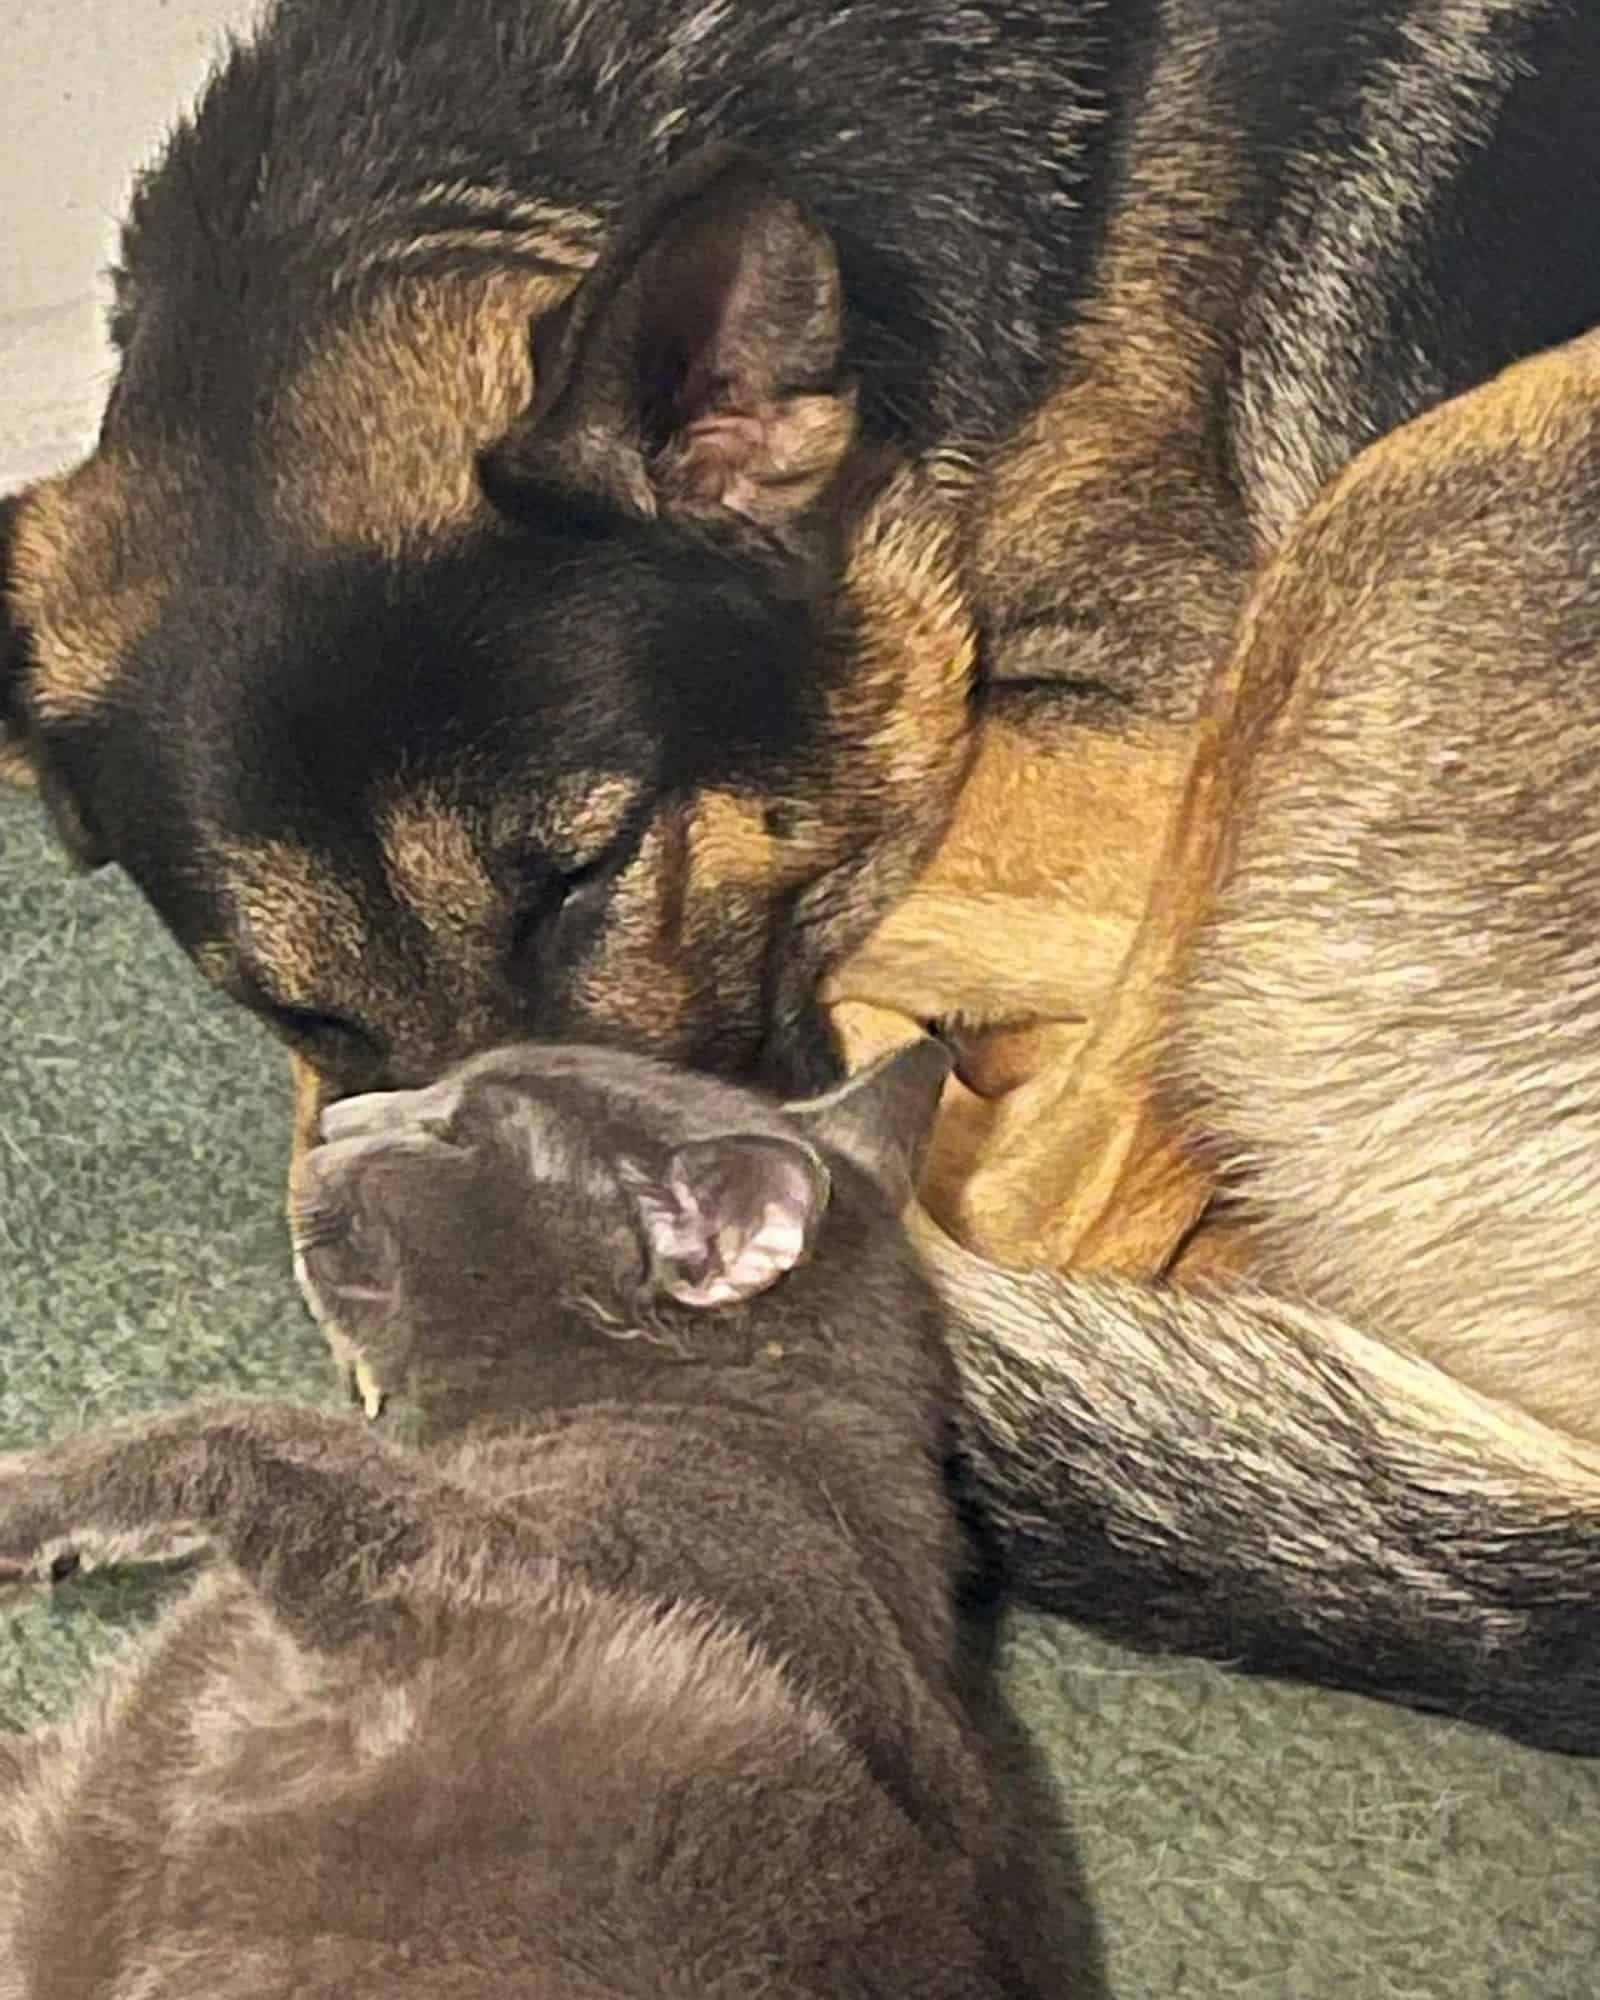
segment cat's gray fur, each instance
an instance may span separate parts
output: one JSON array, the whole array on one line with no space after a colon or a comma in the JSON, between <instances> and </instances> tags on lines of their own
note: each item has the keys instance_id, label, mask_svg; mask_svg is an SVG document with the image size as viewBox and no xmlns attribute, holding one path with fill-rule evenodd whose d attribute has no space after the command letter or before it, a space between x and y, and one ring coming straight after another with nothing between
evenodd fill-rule
<instances>
[{"instance_id":1,"label":"cat's gray fur","mask_svg":"<svg viewBox=\"0 0 1600 2000\"><path fill-rule=\"evenodd\" d=\"M932 1293L896 1222L946 1065L929 1043L812 1106L778 1112L748 1092L623 1056L573 1048L502 1051L423 1091L351 1100L330 1112L299 1223L302 1281L340 1348L420 1434L403 1444L353 1419L260 1401L189 1407L0 1459L0 1560L25 1579L203 1540L218 1558L195 1590L59 1730L0 1744L0 1995L10 2000L302 2000L802 1996L988 2000L1097 1991L1094 1951L1060 1885L1037 1883L1039 1790L988 1690L977 1548L946 1490L951 1377Z\"/></svg>"}]
</instances>

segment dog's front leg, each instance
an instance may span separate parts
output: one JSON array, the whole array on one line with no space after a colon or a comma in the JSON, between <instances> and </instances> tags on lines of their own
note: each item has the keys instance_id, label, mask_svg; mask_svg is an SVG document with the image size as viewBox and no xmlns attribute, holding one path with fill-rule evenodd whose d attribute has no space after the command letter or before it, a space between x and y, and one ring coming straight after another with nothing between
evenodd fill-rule
<instances>
[{"instance_id":1,"label":"dog's front leg","mask_svg":"<svg viewBox=\"0 0 1600 2000\"><path fill-rule=\"evenodd\" d=\"M1001 1263L1113 1271L1148 1278L1167 1272L1205 1214L1215 1191L1214 1176L1164 1097L1162 1071L1170 1009L1191 934L1214 870L1215 785L1211 746L1203 738L1185 802L1133 945L1100 1014L1085 1030L1066 1023L976 1039L964 1050L960 1073L986 1111L966 1123L974 1139L959 1175L945 1178L942 1212L961 1239Z\"/></svg>"},{"instance_id":2,"label":"dog's front leg","mask_svg":"<svg viewBox=\"0 0 1600 2000\"><path fill-rule=\"evenodd\" d=\"M1118 977L1082 1045L1068 1045L1000 1098L961 1198L956 1233L997 1262L1149 1277L1168 1272L1191 1240L1216 1191L1213 1170L1186 1128L1186 1110L1170 1093L1175 1014L1197 940L1212 914L1264 745L1288 724L1303 699L1297 642L1301 584L1292 544L1258 586L1195 734L1187 775L1151 880L1149 900ZM1235 1262L1235 1245L1216 1267Z\"/></svg>"}]
</instances>

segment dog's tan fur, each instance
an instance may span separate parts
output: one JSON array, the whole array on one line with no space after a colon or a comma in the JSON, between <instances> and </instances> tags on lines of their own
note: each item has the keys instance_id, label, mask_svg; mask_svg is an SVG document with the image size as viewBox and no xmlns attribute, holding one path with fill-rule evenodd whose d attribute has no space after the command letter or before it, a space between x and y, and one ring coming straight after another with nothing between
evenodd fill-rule
<instances>
[{"instance_id":1,"label":"dog's tan fur","mask_svg":"<svg viewBox=\"0 0 1600 2000\"><path fill-rule=\"evenodd\" d=\"M474 476L474 454L502 434L531 398L534 386L528 327L570 291L572 280L514 267L468 278L419 278L373 286L353 306L347 323L310 359L288 388L271 433L275 505L296 527L330 550L366 548L392 555L432 544L483 511L485 503Z\"/></svg>"},{"instance_id":2,"label":"dog's tan fur","mask_svg":"<svg viewBox=\"0 0 1600 2000\"><path fill-rule=\"evenodd\" d=\"M913 887L830 982L829 1000L856 1000L986 1027L1021 1021L1089 1022L1103 1011L1146 904L1190 750L1189 732L1184 727L1153 725L1093 737L1001 714L985 723L950 831Z\"/></svg>"},{"instance_id":3,"label":"dog's tan fur","mask_svg":"<svg viewBox=\"0 0 1600 2000\"><path fill-rule=\"evenodd\" d=\"M955 1232L1002 1259L1057 1265L1103 1264L1144 1273L1163 1268L1198 1216L1210 1184L1181 1171L1182 1193L1156 1224L1157 1243L1088 1233L1100 1211L1126 1207L1128 1190L1107 1169L1140 1130L1128 1117L1143 1098L1143 1074L1128 1067L1141 1043L1154 988L1133 944L1164 935L1163 918L1145 916L1161 882L1169 826L1191 752L1191 732L1175 725L1093 737L995 720L986 725L949 834L912 891L830 983L829 995L853 1062L912 1036L920 1019L953 1017L979 1032L952 1083L925 1181L924 1197Z\"/></svg>"},{"instance_id":4,"label":"dog's tan fur","mask_svg":"<svg viewBox=\"0 0 1600 2000\"><path fill-rule=\"evenodd\" d=\"M1212 837L1214 902L1191 937L1172 1066L1179 1085L1204 1070L1207 1117L1251 1162L1266 1278L1393 1336L1478 1388L1590 1439L1600 1436L1600 1368L1592 1335L1586 1220L1595 1181L1584 1118L1593 1099L1584 889L1593 752L1584 699L1597 642L1588 604L1590 471L1600 419L1600 340L1593 334L1519 365L1374 446L1324 495L1260 585L1226 682L1216 737L1228 804ZM1323 1118L1349 1133L1343 1164L1303 1137L1299 1091L1314 1078ZM1373 1100L1369 1057L1402 1023L1407 1067ZM1420 817L1402 847L1383 835L1389 788ZM1340 984L1337 1021L1323 998L1345 964L1361 970Z\"/></svg>"},{"instance_id":5,"label":"dog's tan fur","mask_svg":"<svg viewBox=\"0 0 1600 2000\"><path fill-rule=\"evenodd\" d=\"M834 984L840 1000L876 1003L875 1017L842 1016L862 1047L882 1045L944 989L953 957L985 965L987 1018L1064 1016L1063 1025L995 1035L965 1065L989 1096L954 1086L947 1111L950 1169L929 1179L929 1201L959 1235L1001 1261L1084 1269L1215 1278L1246 1267L1291 1294L1325 1299L1351 1316L1350 1298L1381 1290L1385 1309L1363 1313L1466 1381L1586 1439L1600 1438L1600 1376L1582 1314L1538 1303L1558 1273L1584 1267L1568 1223L1564 1256L1545 1240L1539 1280L1483 1195L1461 1214L1481 1214L1469 1285L1479 1287L1500 1255L1499 1314L1441 1315L1418 1282L1398 1287L1378 1237L1363 1252L1335 1218L1372 1227L1361 1190L1376 1164L1358 1148L1305 1167L1301 1109L1267 1080L1310 1078L1337 1103L1344 1052L1388 1017L1376 1002L1364 1031L1362 979L1337 978L1321 942L1331 927L1308 874L1295 875L1298 828L1313 825L1337 849L1343 804L1367 757L1395 758L1407 734L1424 742L1417 688L1444 687L1469 664L1444 652L1426 597L1420 615L1384 574L1411 560L1419 591L1450 589L1483 612L1472 646L1538 647L1539 576L1492 563L1469 508L1514 493L1518 466L1537 464L1556 495L1580 486L1600 415L1600 339L1591 336L1515 367L1374 445L1321 498L1257 582L1193 746L1166 840L1131 844L1149 893L1126 956L1109 979L1092 947L1107 902L1086 913L1089 947L1075 956L1057 882L1006 906L1000 937L1061 937L1060 986L1040 1007L1039 968L984 949L968 881L1030 882L1039 833L1024 814L994 810L1016 747L986 736L951 834L920 886ZM1426 1080L1407 1076L1394 1164L1415 1215L1449 1214L1463 1162L1430 1150ZM1243 1216L1223 1210L1197 1241L1193 1232L1215 1190L1210 1132L1247 1117L1253 1203ZM1517 786L1536 799L1582 746L1560 735L1503 750ZM1415 892L1467 925L1494 912L1463 848L1460 874L1418 881ZM1566 525L1550 504L1526 519L1529 564L1565 559ZM1488 1078L1486 1118L1513 1148L1538 1144ZM1335 709L1329 677L1362 657L1376 663ZM1437 1288L1463 1253L1447 1248L1431 1279ZM1181 732L1152 776L1184 762ZM1259 1188L1261 1156L1286 1163ZM1492 1176L1507 1163L1485 1150L1480 1171ZM1525 875L1516 892L1539 895L1538 876ZM1456 700L1487 701L1467 679Z\"/></svg>"},{"instance_id":6,"label":"dog's tan fur","mask_svg":"<svg viewBox=\"0 0 1600 2000\"><path fill-rule=\"evenodd\" d=\"M165 546L157 524L161 511L161 481L142 483L146 472L98 455L67 475L37 484L21 501L11 563L13 600L31 633L34 652L31 702L40 720L79 718L97 708L114 682L119 666L158 619L168 585L164 569Z\"/></svg>"}]
</instances>

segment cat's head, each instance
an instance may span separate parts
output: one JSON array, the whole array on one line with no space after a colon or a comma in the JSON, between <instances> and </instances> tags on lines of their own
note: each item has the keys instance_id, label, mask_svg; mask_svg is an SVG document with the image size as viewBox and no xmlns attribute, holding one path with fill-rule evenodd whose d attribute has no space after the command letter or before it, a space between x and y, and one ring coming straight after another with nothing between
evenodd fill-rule
<instances>
[{"instance_id":1,"label":"cat's head","mask_svg":"<svg viewBox=\"0 0 1600 2000\"><path fill-rule=\"evenodd\" d=\"M829 1282L867 1282L877 1240L896 1239L949 1066L944 1048L930 1039L893 1054L820 1098L780 1106L750 1090L609 1049L533 1043L479 1056L426 1088L349 1098L329 1108L298 1193L296 1264L306 1298L370 1410L394 1390L423 1405L442 1396L513 1416L506 1400L539 1392L528 1372L632 1352L642 1359L746 1360L811 1279L801 1277L820 1247Z\"/></svg>"}]
</instances>

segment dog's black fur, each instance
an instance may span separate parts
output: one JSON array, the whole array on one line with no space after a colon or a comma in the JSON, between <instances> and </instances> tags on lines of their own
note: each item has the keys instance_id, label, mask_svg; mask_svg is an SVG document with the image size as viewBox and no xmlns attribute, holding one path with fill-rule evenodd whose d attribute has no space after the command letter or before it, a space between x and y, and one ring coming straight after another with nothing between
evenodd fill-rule
<instances>
[{"instance_id":1,"label":"dog's black fur","mask_svg":"<svg viewBox=\"0 0 1600 2000\"><path fill-rule=\"evenodd\" d=\"M1392 423L1596 316L1597 159L1583 79L1600 75L1600 25L1556 0L1435 31L1407 0L1253 6L782 0L763 6L286 0L226 66L135 196L116 283L120 372L89 471L6 512L11 574L0 704L80 857L125 865L211 978L274 1022L331 1091L424 1076L473 1047L526 1032L599 1034L714 1067L816 1082L836 1061L814 990L909 878L940 828L958 779L967 687L863 666L862 607L841 565L888 451L959 479L933 560L964 580L993 682L1023 678L1146 712L1188 712L1286 488L1314 484ZM1203 356L1182 420L1164 409L1160 359L1130 363L1171 449L1160 481L1133 461L1062 523L1009 505L991 479L1053 395L1096 375L1093 340L1123 309L1129 243L1154 273L1140 326L1158 350ZM424 792L466 823L419 896L396 893L380 811ZM703 861L686 832L707 792L743 801L761 825L757 883ZM286 841L329 893L311 952L261 910L305 887L282 872ZM509 321L533 344L537 390L521 410L503 381ZM569 792L618 779L616 808L574 822ZM471 501L469 459L489 452L491 509ZM941 755L898 766L888 748L922 732ZM1340 202L1378 220L1360 242L1339 240ZM407 511L429 463L452 492ZM478 319L435 353L429 327ZM465 866L472 922L449 919Z\"/></svg>"}]
</instances>

